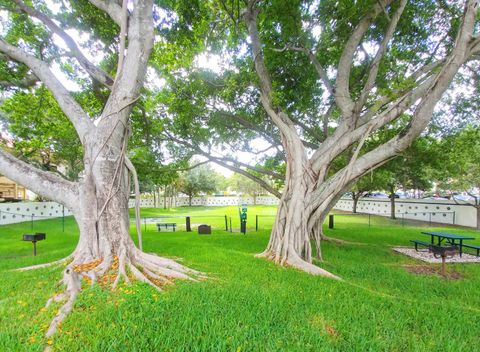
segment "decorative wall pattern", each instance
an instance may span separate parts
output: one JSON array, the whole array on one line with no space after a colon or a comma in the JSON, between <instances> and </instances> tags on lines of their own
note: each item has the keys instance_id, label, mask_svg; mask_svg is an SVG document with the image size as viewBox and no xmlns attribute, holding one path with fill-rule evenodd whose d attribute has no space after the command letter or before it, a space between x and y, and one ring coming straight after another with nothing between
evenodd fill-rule
<instances>
[{"instance_id":1,"label":"decorative wall pattern","mask_svg":"<svg viewBox=\"0 0 480 352\"><path fill-rule=\"evenodd\" d=\"M474 207L466 205L453 203L449 201L404 199L396 199L396 216L400 219L410 219L429 222L452 224L470 227L476 227L476 211ZM34 221L73 215L68 209L55 202L19 202L17 203L6 203L0 204L0 225L29 221ZM191 205L202 206L227 206L244 204L253 205L253 197L194 197ZM390 216L390 200L386 199L364 198L359 200L357 207L357 212L386 216ZM354 202L350 199L342 198L334 208L345 211L352 211ZM259 205L278 205L278 199L274 197L261 196L255 201ZM175 197L172 206L188 206L188 197ZM154 198L143 198L140 203L141 207L155 208ZM157 200L157 207L163 207L163 197ZM129 206L134 207L134 200L130 200Z\"/></svg>"},{"instance_id":2,"label":"decorative wall pattern","mask_svg":"<svg viewBox=\"0 0 480 352\"><path fill-rule=\"evenodd\" d=\"M397 218L411 219L415 220L439 223L452 224L471 227L476 227L476 209L466 204L457 204L450 201L434 200L400 199L396 199L395 204L395 213ZM357 208L357 213L363 213L390 216L391 210L390 199L363 198L358 201ZM342 198L337 203L334 209L342 210L351 212L353 209L353 199Z\"/></svg>"},{"instance_id":3,"label":"decorative wall pattern","mask_svg":"<svg viewBox=\"0 0 480 352\"><path fill-rule=\"evenodd\" d=\"M239 197L237 196L221 197L204 196L206 197L192 197L192 206L226 206L244 204L253 205L254 201L253 197ZM274 197L264 196L259 196L256 200L256 204L261 205L278 205L278 199ZM184 206L189 206L189 201L188 197L174 197L172 204L173 207ZM140 204L141 207L155 207L155 203L153 198L142 198ZM163 207L164 198L157 199L157 207ZM132 198L129 203L129 207L134 207L134 201ZM171 203L167 200L167 206Z\"/></svg>"},{"instance_id":4,"label":"decorative wall pattern","mask_svg":"<svg viewBox=\"0 0 480 352\"><path fill-rule=\"evenodd\" d=\"M4 203L0 204L0 225L36 220L42 220L50 218L62 217L63 215L68 216L72 215L70 211L62 206L62 205L55 202L19 202L17 203Z\"/></svg>"}]
</instances>

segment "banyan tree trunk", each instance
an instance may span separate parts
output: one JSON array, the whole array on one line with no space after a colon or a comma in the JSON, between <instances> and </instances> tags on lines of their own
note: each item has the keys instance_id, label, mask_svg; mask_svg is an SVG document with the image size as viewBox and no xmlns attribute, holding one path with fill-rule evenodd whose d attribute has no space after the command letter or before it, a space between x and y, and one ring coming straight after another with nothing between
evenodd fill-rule
<instances>
[{"instance_id":1,"label":"banyan tree trunk","mask_svg":"<svg viewBox=\"0 0 480 352\"><path fill-rule=\"evenodd\" d=\"M310 176L306 173L296 174L292 173L286 178L290 181L287 183L278 207L276 217L269 242L265 251L258 256L269 258L279 264L293 267L307 272L313 274L326 276L337 278L336 276L317 266L312 263L313 256L312 247L312 240L316 245L315 255L321 260L321 255L320 242L322 233L321 230L321 225L327 214L318 215L318 207L315 212L310 205L311 195L315 188L316 183L312 181ZM328 204L324 204L325 209L330 209ZM291 168L287 168L287 172L291 171Z\"/></svg>"},{"instance_id":2,"label":"banyan tree trunk","mask_svg":"<svg viewBox=\"0 0 480 352\"><path fill-rule=\"evenodd\" d=\"M69 257L63 260L68 263L64 271L63 280L66 287L65 292L53 297L47 302L47 306L54 301L66 300L67 301L58 312L47 331L47 336L54 334L58 326L73 308L73 303L83 284L93 284L97 282L108 285L114 289L121 280L128 282L132 280L140 280L160 290L163 285L171 283L175 279L191 279L195 276L202 277L200 273L185 267L172 260L143 252L136 247L130 235L128 202L130 191L129 165L123 152L114 155L102 152L103 148L93 141L86 151L84 175L79 182L78 203L76 207L72 212L78 224L80 233L79 241L75 250ZM39 266L48 266L57 262ZM34 266L23 270L34 269ZM94 159L89 158L93 155Z\"/></svg>"}]
</instances>

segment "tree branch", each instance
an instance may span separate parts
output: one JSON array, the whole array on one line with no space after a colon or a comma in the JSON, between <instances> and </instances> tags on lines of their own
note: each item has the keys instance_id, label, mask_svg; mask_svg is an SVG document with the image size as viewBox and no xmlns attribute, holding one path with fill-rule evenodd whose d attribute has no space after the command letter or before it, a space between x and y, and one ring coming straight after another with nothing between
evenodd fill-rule
<instances>
[{"instance_id":1,"label":"tree branch","mask_svg":"<svg viewBox=\"0 0 480 352\"><path fill-rule=\"evenodd\" d=\"M344 118L347 119L352 116L353 113L354 103L351 97L349 85L350 77L350 72L355 53L364 35L377 16L383 11L383 7L377 1L372 10L368 14L363 17L347 41L339 61L336 82L335 98L337 105L340 109ZM386 6L393 0L386 0Z\"/></svg>"},{"instance_id":2,"label":"tree branch","mask_svg":"<svg viewBox=\"0 0 480 352\"><path fill-rule=\"evenodd\" d=\"M304 47L298 47L286 45L284 49L274 51L281 51L288 49L305 53L310 60L314 66L319 76L326 88L329 93L333 96L334 94L334 89L331 83L325 70L321 64L318 60L315 53L311 50Z\"/></svg>"},{"instance_id":3,"label":"tree branch","mask_svg":"<svg viewBox=\"0 0 480 352\"><path fill-rule=\"evenodd\" d=\"M98 125L101 129L110 129L114 120L120 120L123 126L125 126L131 109L131 104L139 98L140 88L139 82L143 82L146 74L147 66L153 43L154 36L153 13L153 0L136 0L133 11L129 18L127 34L128 44L124 58L123 65L117 73L112 90L104 109ZM119 113L118 106L124 106L126 107L122 114ZM122 14L120 6L116 5L116 9ZM122 136L123 132L117 135ZM100 1L91 1L95 3Z\"/></svg>"},{"instance_id":4,"label":"tree branch","mask_svg":"<svg viewBox=\"0 0 480 352\"><path fill-rule=\"evenodd\" d=\"M228 164L228 162L221 159L222 158L215 157L204 151L199 147L188 142L175 137L168 133L168 131L164 131L167 135L169 139L175 142L186 146L200 155L206 157L209 161L213 162L230 170L243 175L247 177L260 185L264 189L278 198L280 198L281 194L262 179L236 166Z\"/></svg>"},{"instance_id":5,"label":"tree branch","mask_svg":"<svg viewBox=\"0 0 480 352\"><path fill-rule=\"evenodd\" d=\"M20 10L32 17L36 18L49 28L52 32L56 34L63 40L70 50L70 56L75 57L79 63L91 77L110 89L113 83L113 78L88 60L83 54L73 39L61 28L47 16L34 8L26 5L22 0L13 0Z\"/></svg>"},{"instance_id":6,"label":"tree branch","mask_svg":"<svg viewBox=\"0 0 480 352\"><path fill-rule=\"evenodd\" d=\"M107 13L118 26L121 26L122 20L122 9L118 2L113 0L89 0L93 5Z\"/></svg>"},{"instance_id":7,"label":"tree branch","mask_svg":"<svg viewBox=\"0 0 480 352\"><path fill-rule=\"evenodd\" d=\"M375 168L397 155L408 147L411 143L425 128L428 124L432 116L435 106L449 86L461 66L468 58L469 53L467 49L469 43L474 29L475 21L475 16L478 8L478 4L476 0L467 0L466 3L464 13L453 50L448 56L445 64L440 72L434 76L429 84L428 91L424 94L422 99L416 107L411 121L406 130L401 134L396 136L387 142L362 156L356 160L352 167L348 171L352 173L349 179L355 179L361 176L373 168ZM347 171L345 167L332 178L328 184L335 187L343 187L338 182ZM349 182L348 178L345 182Z\"/></svg>"},{"instance_id":8,"label":"tree branch","mask_svg":"<svg viewBox=\"0 0 480 352\"><path fill-rule=\"evenodd\" d=\"M39 80L34 74L27 74L24 78L20 80L4 81L0 81L0 87L2 87L6 89L15 87L22 88L29 88L35 85Z\"/></svg>"},{"instance_id":9,"label":"tree branch","mask_svg":"<svg viewBox=\"0 0 480 352\"><path fill-rule=\"evenodd\" d=\"M207 156L211 161L232 171L240 174L248 178L257 183L264 189L276 197L280 199L281 197L281 193L272 187L266 182L260 178L255 176L248 172L238 167L234 166L231 165L217 158L209 156Z\"/></svg>"},{"instance_id":10,"label":"tree branch","mask_svg":"<svg viewBox=\"0 0 480 352\"><path fill-rule=\"evenodd\" d=\"M58 202L64 205L71 210L77 209L78 187L76 183L71 182L64 179L55 174L38 169L16 158L7 152L0 148L0 172L7 177L40 195Z\"/></svg>"},{"instance_id":11,"label":"tree branch","mask_svg":"<svg viewBox=\"0 0 480 352\"><path fill-rule=\"evenodd\" d=\"M364 105L371 90L374 86L378 73L380 63L387 49L388 44L393 36L394 33L401 16L408 0L401 0L400 4L390 21L386 32L374 59L369 68L367 80L361 93L360 96L355 105L355 110L357 113L361 110Z\"/></svg>"},{"instance_id":12,"label":"tree branch","mask_svg":"<svg viewBox=\"0 0 480 352\"><path fill-rule=\"evenodd\" d=\"M257 26L257 17L260 10L256 8L257 0L250 0L244 13L245 20L251 40L251 46L256 72L260 82L261 100L263 106L267 113L275 124L280 130L283 135L291 137L299 142L299 139L294 128L293 123L286 114L273 104L272 94L274 93L270 75L264 61L261 42Z\"/></svg>"},{"instance_id":13,"label":"tree branch","mask_svg":"<svg viewBox=\"0 0 480 352\"><path fill-rule=\"evenodd\" d=\"M93 123L77 102L73 98L66 89L54 75L51 71L46 62L40 60L18 48L0 39L0 52L2 52L11 58L28 66L39 79L50 89L62 110L73 124L82 143L85 135L91 131L94 127Z\"/></svg>"}]
</instances>

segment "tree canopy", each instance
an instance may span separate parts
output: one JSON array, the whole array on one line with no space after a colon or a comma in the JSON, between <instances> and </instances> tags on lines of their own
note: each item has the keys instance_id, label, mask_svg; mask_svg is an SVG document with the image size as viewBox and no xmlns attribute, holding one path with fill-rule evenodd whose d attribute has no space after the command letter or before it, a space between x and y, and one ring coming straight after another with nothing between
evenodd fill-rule
<instances>
[{"instance_id":1,"label":"tree canopy","mask_svg":"<svg viewBox=\"0 0 480 352\"><path fill-rule=\"evenodd\" d=\"M29 188L70 208L80 228L80 240L64 271L65 293L52 299L67 299L48 329L50 335L70 311L81 287L80 272L94 282L114 266L117 271L112 287L121 280L130 281L127 271L155 287L173 279L202 275L171 260L143 253L139 209L140 188L150 189L169 181L177 169L186 168L186 161L197 154L259 183L263 188L281 199L268 247L259 256L317 275L339 278L317 265L321 260L322 222L341 195L359 179L403 153L427 128L434 117L439 128L430 133L456 133L477 105L469 100L478 89L477 69L480 50L478 1L396 0L268 0L218 0L206 1L166 0L96 0L84 1L42 0L0 0L0 75L2 123L8 131L0 151L0 172ZM136 200L136 225L139 248L133 243L129 233L128 201L133 190ZM422 174L412 173L420 163L416 157L409 160L405 155L396 169L408 171L409 182L420 184ZM54 165L65 163L68 171L59 175ZM193 184L205 183L205 177L196 176ZM462 162L463 170L473 169L470 162ZM445 116L457 120L450 129ZM202 167L190 172L199 175Z\"/></svg>"}]
</instances>

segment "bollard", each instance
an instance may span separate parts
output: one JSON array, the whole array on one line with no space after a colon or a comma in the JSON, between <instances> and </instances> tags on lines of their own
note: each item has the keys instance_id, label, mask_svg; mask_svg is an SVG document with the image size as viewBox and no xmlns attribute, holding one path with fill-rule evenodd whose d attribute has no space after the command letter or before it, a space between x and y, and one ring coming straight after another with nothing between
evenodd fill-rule
<instances>
[{"instance_id":1,"label":"bollard","mask_svg":"<svg viewBox=\"0 0 480 352\"><path fill-rule=\"evenodd\" d=\"M246 232L246 221L242 220L241 223L241 234L242 232L245 236Z\"/></svg>"},{"instance_id":2,"label":"bollard","mask_svg":"<svg viewBox=\"0 0 480 352\"><path fill-rule=\"evenodd\" d=\"M329 229L333 229L334 227L334 215L329 215Z\"/></svg>"},{"instance_id":3,"label":"bollard","mask_svg":"<svg viewBox=\"0 0 480 352\"><path fill-rule=\"evenodd\" d=\"M191 221L190 216L187 216L186 219L186 230L187 232L191 232L192 231L191 228Z\"/></svg>"},{"instance_id":4,"label":"bollard","mask_svg":"<svg viewBox=\"0 0 480 352\"><path fill-rule=\"evenodd\" d=\"M229 218L230 224L230 231L232 234L232 218L231 217Z\"/></svg>"},{"instance_id":5,"label":"bollard","mask_svg":"<svg viewBox=\"0 0 480 352\"><path fill-rule=\"evenodd\" d=\"M228 218L226 214L225 216L225 226L227 232L228 230Z\"/></svg>"},{"instance_id":6,"label":"bollard","mask_svg":"<svg viewBox=\"0 0 480 352\"><path fill-rule=\"evenodd\" d=\"M258 219L259 221L258 215L256 215L256 232L258 232Z\"/></svg>"}]
</instances>

